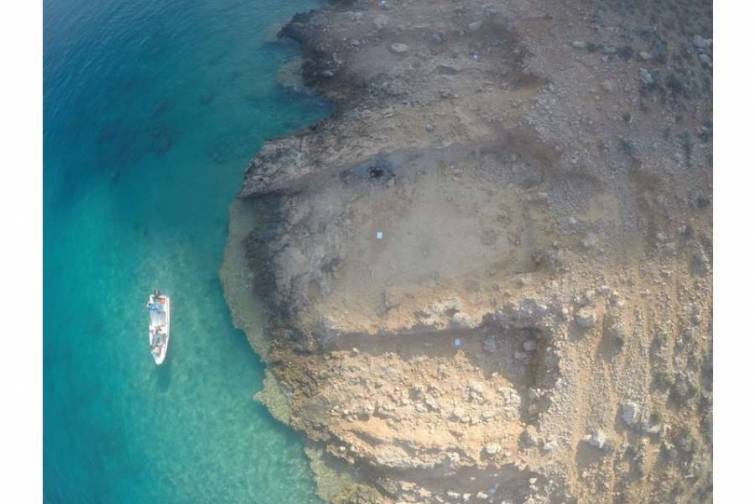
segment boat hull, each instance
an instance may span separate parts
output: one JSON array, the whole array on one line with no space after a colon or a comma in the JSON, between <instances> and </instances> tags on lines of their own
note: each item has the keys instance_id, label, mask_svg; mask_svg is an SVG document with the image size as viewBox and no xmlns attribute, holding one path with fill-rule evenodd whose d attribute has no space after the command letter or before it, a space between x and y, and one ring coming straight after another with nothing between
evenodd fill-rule
<instances>
[{"instance_id":1,"label":"boat hull","mask_svg":"<svg viewBox=\"0 0 755 504\"><path fill-rule=\"evenodd\" d=\"M156 295L152 294L149 299L148 307L150 307L150 321L148 335L151 353L156 365L163 364L167 356L168 347L170 338L170 325L171 311L170 298L165 295Z\"/></svg>"}]
</instances>

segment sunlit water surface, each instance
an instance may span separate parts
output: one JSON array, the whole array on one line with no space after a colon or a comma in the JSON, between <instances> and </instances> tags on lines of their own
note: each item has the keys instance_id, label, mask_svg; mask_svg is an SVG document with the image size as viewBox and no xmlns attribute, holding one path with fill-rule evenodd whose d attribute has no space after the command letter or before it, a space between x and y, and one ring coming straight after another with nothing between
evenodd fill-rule
<instances>
[{"instance_id":1,"label":"sunlit water surface","mask_svg":"<svg viewBox=\"0 0 755 504\"><path fill-rule=\"evenodd\" d=\"M60 503L317 503L300 438L275 422L251 397L261 386L263 366L250 349L243 334L233 328L218 277L227 228L227 211L249 159L266 139L306 126L327 112L318 100L289 93L276 83L277 68L297 50L274 42L276 28L296 12L317 6L313 1L233 0L102 0L49 0L44 3L44 501ZM145 303L153 287L171 294L173 309L172 337L167 362L157 369L148 352Z\"/></svg>"}]
</instances>

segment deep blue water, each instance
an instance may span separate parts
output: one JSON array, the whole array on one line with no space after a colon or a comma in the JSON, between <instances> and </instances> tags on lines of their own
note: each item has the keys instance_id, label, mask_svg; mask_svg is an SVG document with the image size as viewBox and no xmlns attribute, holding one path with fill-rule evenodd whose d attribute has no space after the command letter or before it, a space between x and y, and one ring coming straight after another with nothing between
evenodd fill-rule
<instances>
[{"instance_id":1,"label":"deep blue water","mask_svg":"<svg viewBox=\"0 0 755 504\"><path fill-rule=\"evenodd\" d=\"M240 331L233 329L218 277L227 229L227 209L239 186L245 166L265 139L305 126L327 113L318 100L290 93L276 83L277 68L297 50L274 41L275 28L298 11L315 7L314 0L277 1L273 0L45 0L44 9L44 494L46 503L298 503L317 502L300 438L275 422L251 397L261 387L263 367ZM156 368L147 349L145 298L153 287L170 293L174 312L170 350L164 367Z\"/></svg>"}]
</instances>

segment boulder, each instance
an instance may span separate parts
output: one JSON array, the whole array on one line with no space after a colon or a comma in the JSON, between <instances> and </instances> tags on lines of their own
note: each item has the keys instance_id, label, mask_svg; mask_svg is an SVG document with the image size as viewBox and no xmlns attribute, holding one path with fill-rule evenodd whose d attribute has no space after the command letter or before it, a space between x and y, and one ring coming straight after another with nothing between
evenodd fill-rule
<instances>
[{"instance_id":1,"label":"boulder","mask_svg":"<svg viewBox=\"0 0 755 504\"><path fill-rule=\"evenodd\" d=\"M607 450L609 447L609 441L607 436L601 429L597 429L588 435L583 439L590 445L601 450Z\"/></svg>"},{"instance_id":2,"label":"boulder","mask_svg":"<svg viewBox=\"0 0 755 504\"><path fill-rule=\"evenodd\" d=\"M524 431L520 435L520 441L521 445L525 448L536 446L538 442L538 436L536 428L532 425L528 425Z\"/></svg>"},{"instance_id":3,"label":"boulder","mask_svg":"<svg viewBox=\"0 0 755 504\"><path fill-rule=\"evenodd\" d=\"M590 329L594 327L596 322L596 315L593 307L586 306L581 308L575 313L574 318L576 323L580 328L585 329Z\"/></svg>"},{"instance_id":4,"label":"boulder","mask_svg":"<svg viewBox=\"0 0 755 504\"><path fill-rule=\"evenodd\" d=\"M473 380L469 382L469 387L471 391L477 394L482 395L485 393L485 387L481 382L474 380Z\"/></svg>"},{"instance_id":5,"label":"boulder","mask_svg":"<svg viewBox=\"0 0 755 504\"><path fill-rule=\"evenodd\" d=\"M485 352L491 353L496 352L497 348L497 346L496 342L494 338L490 337L490 338L485 339L483 343L483 348Z\"/></svg>"},{"instance_id":6,"label":"boulder","mask_svg":"<svg viewBox=\"0 0 755 504\"><path fill-rule=\"evenodd\" d=\"M640 68L639 73L640 79L643 84L649 86L653 85L655 82L655 80L651 72L645 68Z\"/></svg>"},{"instance_id":7,"label":"boulder","mask_svg":"<svg viewBox=\"0 0 755 504\"><path fill-rule=\"evenodd\" d=\"M622 405L621 413L623 421L629 426L632 427L636 425L639 420L640 415L640 411L638 406L635 402L628 401Z\"/></svg>"},{"instance_id":8,"label":"boulder","mask_svg":"<svg viewBox=\"0 0 755 504\"><path fill-rule=\"evenodd\" d=\"M452 418L456 420L461 421L466 417L466 412L463 408L459 407L455 407L452 412Z\"/></svg>"}]
</instances>

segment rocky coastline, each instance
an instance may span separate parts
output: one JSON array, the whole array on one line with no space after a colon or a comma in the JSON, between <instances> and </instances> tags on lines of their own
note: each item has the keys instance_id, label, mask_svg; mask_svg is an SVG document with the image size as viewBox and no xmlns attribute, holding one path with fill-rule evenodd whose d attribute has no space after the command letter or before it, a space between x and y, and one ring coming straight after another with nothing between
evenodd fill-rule
<instances>
[{"instance_id":1,"label":"rocky coastline","mask_svg":"<svg viewBox=\"0 0 755 504\"><path fill-rule=\"evenodd\" d=\"M268 365L261 400L276 418L305 435L321 498L333 503L462 502L708 502L712 500L712 5L703 1L620 2L616 1L352 1L335 1L293 18L278 34L302 46L302 83L334 105L332 115L302 132L267 142L251 163L233 206L222 279L233 318ZM262 300L266 327L257 327L253 296Z\"/></svg>"}]
</instances>

